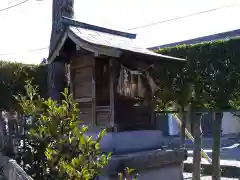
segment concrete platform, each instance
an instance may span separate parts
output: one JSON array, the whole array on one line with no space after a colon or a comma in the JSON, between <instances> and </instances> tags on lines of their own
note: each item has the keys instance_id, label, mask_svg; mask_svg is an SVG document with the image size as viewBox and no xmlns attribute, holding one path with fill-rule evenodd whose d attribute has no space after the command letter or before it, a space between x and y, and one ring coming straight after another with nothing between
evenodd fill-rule
<instances>
[{"instance_id":1,"label":"concrete platform","mask_svg":"<svg viewBox=\"0 0 240 180\"><path fill-rule=\"evenodd\" d=\"M113 155L108 165L104 168L102 173L98 180L118 180L117 172L123 172L124 167L130 167L131 169L135 169L140 176L136 179L141 180L159 180L160 177L166 180L183 180L182 167L183 162L186 158L186 154L187 154L185 150L171 150L167 151L163 150L152 150L150 151L144 151L132 153L123 154L119 155Z\"/></svg>"}]
</instances>

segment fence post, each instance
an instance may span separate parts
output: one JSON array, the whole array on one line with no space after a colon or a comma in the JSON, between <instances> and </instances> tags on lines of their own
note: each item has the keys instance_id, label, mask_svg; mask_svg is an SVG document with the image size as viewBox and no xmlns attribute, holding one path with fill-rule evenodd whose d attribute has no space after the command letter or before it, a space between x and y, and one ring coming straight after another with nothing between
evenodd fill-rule
<instances>
[{"instance_id":1,"label":"fence post","mask_svg":"<svg viewBox=\"0 0 240 180\"><path fill-rule=\"evenodd\" d=\"M186 114L184 110L184 107L182 107L181 111L182 121L182 125L180 126L181 132L181 145L184 149L185 147L185 146L186 140L185 142L186 137L185 133L186 123Z\"/></svg>"},{"instance_id":2,"label":"fence post","mask_svg":"<svg viewBox=\"0 0 240 180\"><path fill-rule=\"evenodd\" d=\"M221 129L223 113L218 113L214 112L212 113L213 117L213 148L212 153L213 151L212 164L212 180L219 180L221 177L220 158L220 154L221 142L220 135L221 137Z\"/></svg>"},{"instance_id":3,"label":"fence post","mask_svg":"<svg viewBox=\"0 0 240 180\"><path fill-rule=\"evenodd\" d=\"M201 123L200 120L201 114L196 114L196 110L194 105L192 105L190 109L191 109L191 121L193 121L194 133L194 144L193 161L193 180L200 180L201 164L201 134L200 127Z\"/></svg>"},{"instance_id":4,"label":"fence post","mask_svg":"<svg viewBox=\"0 0 240 180\"><path fill-rule=\"evenodd\" d=\"M2 149L4 145L4 140L5 136L4 138L5 132L4 127L5 129L4 125L5 127L4 118L2 116L2 112L0 109L0 149Z\"/></svg>"}]
</instances>

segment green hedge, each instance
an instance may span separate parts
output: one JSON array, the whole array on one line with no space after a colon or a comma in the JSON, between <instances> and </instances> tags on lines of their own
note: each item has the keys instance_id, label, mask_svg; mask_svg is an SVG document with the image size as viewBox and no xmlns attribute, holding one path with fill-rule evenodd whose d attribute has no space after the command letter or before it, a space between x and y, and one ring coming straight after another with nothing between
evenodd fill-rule
<instances>
[{"instance_id":1,"label":"green hedge","mask_svg":"<svg viewBox=\"0 0 240 180\"><path fill-rule=\"evenodd\" d=\"M169 65L157 67L155 74L158 78L158 83L162 89L158 96L163 100L167 101L174 100L179 101L180 104L186 104L190 91L189 84L193 84L196 90L198 106L202 107L227 108L231 107L230 102L234 101L234 103L240 106L240 53L239 49L240 45L240 38L235 39L203 43L194 45L184 45L161 49L155 52L159 53L187 59L187 63L182 67L177 64L168 63ZM39 86L40 95L45 97L47 92L47 67L45 66L26 65L19 63L11 63L0 61L0 109L5 109L14 108L17 106L13 97L13 95L20 93L24 93L24 84L27 79L34 78L33 83Z\"/></svg>"},{"instance_id":2,"label":"green hedge","mask_svg":"<svg viewBox=\"0 0 240 180\"><path fill-rule=\"evenodd\" d=\"M198 105L202 107L210 106L216 108L228 108L231 106L229 102L232 100L237 100L234 98L240 99L233 95L239 94L240 82L240 38L233 39L220 41L209 42L193 45L182 45L158 50L155 52L159 53L187 59L187 62L183 68L179 71L174 71L170 69L169 70L172 77L176 77L174 83L171 79L171 83L181 85L181 87L186 87L189 82L193 83L196 88L196 92L198 99Z\"/></svg>"},{"instance_id":3,"label":"green hedge","mask_svg":"<svg viewBox=\"0 0 240 180\"><path fill-rule=\"evenodd\" d=\"M33 79L33 84L38 85L39 87L39 91L42 96L46 96L47 90L47 66L45 65L38 66L34 65L27 65L19 63L13 63L2 61L0 61L0 109L3 110L3 109L8 110L12 108L14 109L17 108L17 104L13 96L19 94L19 93L24 94L24 85L26 80L34 78Z\"/></svg>"}]
</instances>

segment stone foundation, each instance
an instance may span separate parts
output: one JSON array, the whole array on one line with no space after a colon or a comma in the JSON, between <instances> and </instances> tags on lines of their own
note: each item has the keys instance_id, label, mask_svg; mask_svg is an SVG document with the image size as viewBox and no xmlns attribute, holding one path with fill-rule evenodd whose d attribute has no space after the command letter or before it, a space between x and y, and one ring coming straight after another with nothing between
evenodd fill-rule
<instances>
[{"instance_id":1,"label":"stone foundation","mask_svg":"<svg viewBox=\"0 0 240 180\"><path fill-rule=\"evenodd\" d=\"M97 179L100 180L119 180L117 173L122 172L125 167L137 170L135 171L140 174L137 180L183 180L183 174L182 169L183 161L187 159L187 151L179 149L175 150L169 149L164 149L160 146L164 144L164 138L161 131L157 130L148 130L144 131L140 131L114 132L107 133L107 135L102 139L101 146L102 151L106 153L113 152L112 157L108 165L104 169L101 175L103 175ZM95 132L88 132L88 135L96 137L97 133Z\"/></svg>"},{"instance_id":2,"label":"stone foundation","mask_svg":"<svg viewBox=\"0 0 240 180\"><path fill-rule=\"evenodd\" d=\"M177 165L173 165L171 166L167 166L164 168L159 168L144 170L139 172L139 176L138 176L137 180L183 180L183 178L182 169ZM97 180L119 180L119 178L117 177L102 176Z\"/></svg>"},{"instance_id":3,"label":"stone foundation","mask_svg":"<svg viewBox=\"0 0 240 180\"><path fill-rule=\"evenodd\" d=\"M111 160L107 166L105 167L101 177L99 177L99 180L118 180L117 173L123 171L124 167L128 167L136 170L139 175L138 180L161 180L163 177L163 180L182 180L183 178L182 165L187 156L187 152L184 150L164 151L166 150L154 150L150 151L146 151L127 154L119 155L113 155Z\"/></svg>"}]
</instances>

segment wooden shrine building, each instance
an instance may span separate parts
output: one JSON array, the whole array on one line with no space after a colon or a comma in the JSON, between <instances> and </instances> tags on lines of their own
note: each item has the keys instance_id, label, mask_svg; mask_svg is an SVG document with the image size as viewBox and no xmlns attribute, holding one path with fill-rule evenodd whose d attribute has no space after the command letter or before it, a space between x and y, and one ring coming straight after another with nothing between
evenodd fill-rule
<instances>
[{"instance_id":1,"label":"wooden shrine building","mask_svg":"<svg viewBox=\"0 0 240 180\"><path fill-rule=\"evenodd\" d=\"M164 65L164 62L171 61L175 63L181 63L185 60L154 53L144 48L134 46L133 42L137 35L104 28L76 21L66 17L62 17L61 22L64 28L58 41L50 53L48 60L49 64L49 91L51 98L60 99L60 93L64 87L68 86L72 94L75 101L79 104L80 112L80 116L84 123L94 128L108 128L117 131L153 129L155 128L152 100L156 87L154 82L148 69L155 63L159 63Z\"/></svg>"}]
</instances>

